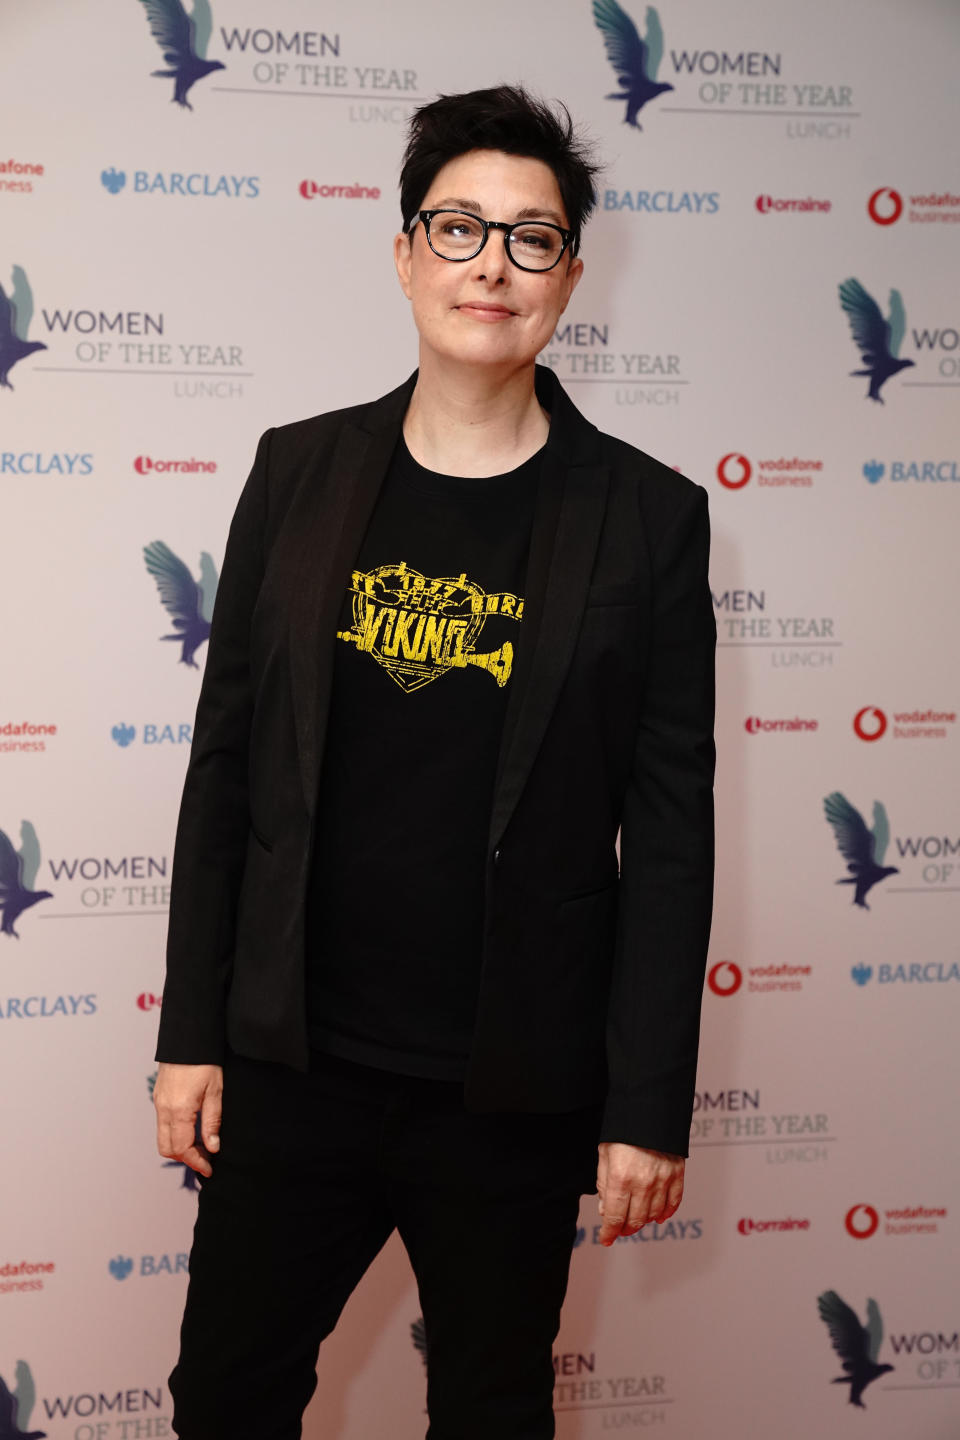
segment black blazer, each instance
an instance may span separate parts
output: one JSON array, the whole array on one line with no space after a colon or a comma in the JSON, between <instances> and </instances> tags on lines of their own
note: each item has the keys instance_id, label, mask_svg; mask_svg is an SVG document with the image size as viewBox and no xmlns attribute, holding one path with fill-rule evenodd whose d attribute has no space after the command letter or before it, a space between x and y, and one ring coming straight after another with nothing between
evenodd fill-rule
<instances>
[{"instance_id":1,"label":"black blazer","mask_svg":"<svg viewBox=\"0 0 960 1440\"><path fill-rule=\"evenodd\" d=\"M712 909L715 621L707 574L709 535L706 492L645 453L600 432L578 412L551 371L536 367L537 393L552 419L534 517L525 599L489 825L481 986L464 1099L470 1109L559 1112L607 1098L602 1137L686 1155L694 1089L701 995ZM157 1059L185 1063L219 1063L226 1049L306 1070L305 901L338 615L346 585L416 381L416 374L380 400L266 431L230 526L181 806L173 864L167 962Z\"/></svg>"}]
</instances>

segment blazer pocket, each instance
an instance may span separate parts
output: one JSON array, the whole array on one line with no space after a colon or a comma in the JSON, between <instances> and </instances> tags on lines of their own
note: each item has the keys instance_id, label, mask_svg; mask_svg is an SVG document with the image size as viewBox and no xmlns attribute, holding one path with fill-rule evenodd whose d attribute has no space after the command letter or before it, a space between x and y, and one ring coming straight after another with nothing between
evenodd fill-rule
<instances>
[{"instance_id":1,"label":"blazer pocket","mask_svg":"<svg viewBox=\"0 0 960 1440\"><path fill-rule=\"evenodd\" d=\"M634 580L604 584L593 585L588 588L586 601L587 607L612 606L618 605L625 606L639 604L642 586Z\"/></svg>"}]
</instances>

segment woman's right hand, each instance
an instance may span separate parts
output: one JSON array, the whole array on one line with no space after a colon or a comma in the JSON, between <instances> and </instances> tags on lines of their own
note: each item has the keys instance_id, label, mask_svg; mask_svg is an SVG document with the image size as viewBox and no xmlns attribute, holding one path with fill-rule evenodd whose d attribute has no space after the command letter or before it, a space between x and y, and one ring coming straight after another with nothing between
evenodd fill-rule
<instances>
[{"instance_id":1,"label":"woman's right hand","mask_svg":"<svg viewBox=\"0 0 960 1440\"><path fill-rule=\"evenodd\" d=\"M157 1144L160 1155L186 1164L203 1176L209 1177L213 1171L207 1154L217 1154L222 1110L223 1072L220 1065L191 1065L160 1062L153 1096L157 1117ZM197 1145L197 1114L201 1118L200 1133L203 1149Z\"/></svg>"}]
</instances>

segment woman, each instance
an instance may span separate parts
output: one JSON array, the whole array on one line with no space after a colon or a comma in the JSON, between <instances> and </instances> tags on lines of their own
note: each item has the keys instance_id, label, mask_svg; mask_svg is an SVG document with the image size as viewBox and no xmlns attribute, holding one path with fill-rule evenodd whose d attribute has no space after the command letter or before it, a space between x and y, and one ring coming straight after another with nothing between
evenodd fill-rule
<instances>
[{"instance_id":1,"label":"woman","mask_svg":"<svg viewBox=\"0 0 960 1440\"><path fill-rule=\"evenodd\" d=\"M581 1194L599 1189L603 1244L673 1214L682 1196L712 895L713 613L707 580L706 492L585 421L537 359L581 278L580 231L595 202L593 168L566 120L516 87L440 98L415 112L401 177L402 233L395 238L396 269L420 335L419 371L384 399L266 432L231 525L178 826L156 1094L160 1152L194 1166L202 1179L180 1359L171 1379L177 1433L186 1440L295 1437L314 1386L317 1348L386 1238L398 1228L416 1273L426 1328L431 1440L552 1437L552 1357Z\"/></svg>"}]
</instances>

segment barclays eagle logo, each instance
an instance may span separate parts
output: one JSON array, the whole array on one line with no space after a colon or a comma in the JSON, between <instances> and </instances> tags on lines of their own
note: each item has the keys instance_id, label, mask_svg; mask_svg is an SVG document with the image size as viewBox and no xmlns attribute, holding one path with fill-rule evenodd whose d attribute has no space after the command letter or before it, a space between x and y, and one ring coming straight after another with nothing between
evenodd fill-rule
<instances>
[{"instance_id":1,"label":"barclays eagle logo","mask_svg":"<svg viewBox=\"0 0 960 1440\"><path fill-rule=\"evenodd\" d=\"M27 336L33 313L33 295L23 267L15 265L12 270L12 286L9 298L0 285L0 387L13 389L8 377L14 365L32 353L48 348L44 343L27 341Z\"/></svg>"},{"instance_id":2,"label":"barclays eagle logo","mask_svg":"<svg viewBox=\"0 0 960 1440\"><path fill-rule=\"evenodd\" d=\"M875 485L881 480L885 472L885 467L882 462L874 461L869 461L864 463L863 468L863 474L870 484Z\"/></svg>"},{"instance_id":3,"label":"barclays eagle logo","mask_svg":"<svg viewBox=\"0 0 960 1440\"><path fill-rule=\"evenodd\" d=\"M161 602L173 619L175 633L159 637L165 641L173 641L182 644L180 662L199 669L193 657L196 650L208 639L219 575L208 552L200 553L200 582L194 580L184 562L172 552L163 541L157 540L143 547L146 567L157 583Z\"/></svg>"},{"instance_id":4,"label":"barclays eagle logo","mask_svg":"<svg viewBox=\"0 0 960 1440\"><path fill-rule=\"evenodd\" d=\"M861 1396L866 1387L883 1374L894 1370L893 1365L876 1363L883 1337L882 1321L876 1300L867 1299L867 1325L862 1326L854 1311L831 1289L820 1295L817 1302L820 1316L828 1328L832 1345L842 1363L845 1374L830 1383L850 1385L849 1403L865 1409Z\"/></svg>"},{"instance_id":5,"label":"barclays eagle logo","mask_svg":"<svg viewBox=\"0 0 960 1440\"><path fill-rule=\"evenodd\" d=\"M45 1440L47 1432L27 1429L36 1399L35 1386L30 1368L26 1361L21 1360L16 1363L16 1387L12 1393L0 1375L0 1440Z\"/></svg>"},{"instance_id":6,"label":"barclays eagle logo","mask_svg":"<svg viewBox=\"0 0 960 1440\"><path fill-rule=\"evenodd\" d=\"M122 748L126 748L134 741L136 733L135 727L123 723L111 727L111 736L115 743Z\"/></svg>"},{"instance_id":7,"label":"barclays eagle logo","mask_svg":"<svg viewBox=\"0 0 960 1440\"><path fill-rule=\"evenodd\" d=\"M662 28L657 10L652 5L646 8L646 37L642 40L634 22L615 0L593 0L592 10L596 25L603 34L607 56L622 90L604 98L626 102L624 122L637 129L642 129L635 118L642 107L660 94L674 89L673 84L656 82L656 74L662 59L664 44Z\"/></svg>"},{"instance_id":8,"label":"barclays eagle logo","mask_svg":"<svg viewBox=\"0 0 960 1440\"><path fill-rule=\"evenodd\" d=\"M214 71L227 68L221 61L208 61L205 57L212 28L212 12L208 0L195 0L189 18L180 0L140 0L146 11L151 34L161 48L164 62L171 68L152 72L153 77L174 79L173 102L187 109L193 108L187 99L187 93L194 84Z\"/></svg>"},{"instance_id":9,"label":"barclays eagle logo","mask_svg":"<svg viewBox=\"0 0 960 1440\"><path fill-rule=\"evenodd\" d=\"M13 924L24 911L39 902L52 897L52 891L32 889L40 864L40 850L36 832L32 824L26 820L21 823L20 837L21 849L15 852L12 842L4 831L0 830L0 925L0 933L20 938Z\"/></svg>"},{"instance_id":10,"label":"barclays eagle logo","mask_svg":"<svg viewBox=\"0 0 960 1440\"><path fill-rule=\"evenodd\" d=\"M102 185L111 194L118 194L126 185L126 172L117 170L114 166L102 171L100 177Z\"/></svg>"},{"instance_id":11,"label":"barclays eagle logo","mask_svg":"<svg viewBox=\"0 0 960 1440\"><path fill-rule=\"evenodd\" d=\"M915 362L897 358L906 327L905 311L900 291L891 288L889 299L890 316L886 322L876 301L855 278L849 278L839 285L840 303L848 317L855 346L861 353L865 369L850 372L851 376L869 376L868 397L884 404L879 392L884 383L900 370L913 366Z\"/></svg>"},{"instance_id":12,"label":"barclays eagle logo","mask_svg":"<svg viewBox=\"0 0 960 1440\"><path fill-rule=\"evenodd\" d=\"M113 1278L119 1281L126 1280L133 1269L133 1258L119 1255L108 1261L108 1269Z\"/></svg>"},{"instance_id":13,"label":"barclays eagle logo","mask_svg":"<svg viewBox=\"0 0 960 1440\"><path fill-rule=\"evenodd\" d=\"M885 808L881 802L875 800L873 808L873 831L868 830L863 817L840 792L833 792L824 799L825 816L833 829L837 845L850 873L835 883L854 885L853 904L869 910L865 898L870 889L877 883L900 870L896 867L887 867L882 864L890 838L889 822Z\"/></svg>"}]
</instances>

